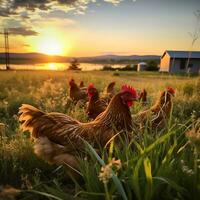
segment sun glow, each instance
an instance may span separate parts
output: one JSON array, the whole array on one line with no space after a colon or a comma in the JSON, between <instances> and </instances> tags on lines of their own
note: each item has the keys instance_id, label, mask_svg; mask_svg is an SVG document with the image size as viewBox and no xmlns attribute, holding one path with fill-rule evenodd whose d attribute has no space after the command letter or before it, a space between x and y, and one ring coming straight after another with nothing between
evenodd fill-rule
<instances>
[{"instance_id":1,"label":"sun glow","mask_svg":"<svg viewBox=\"0 0 200 200\"><path fill-rule=\"evenodd\" d=\"M48 63L47 69L54 70L58 70L58 69L55 63Z\"/></svg>"},{"instance_id":2,"label":"sun glow","mask_svg":"<svg viewBox=\"0 0 200 200\"><path fill-rule=\"evenodd\" d=\"M59 55L63 54L63 48L61 44L55 39L50 38L48 39L49 38L45 39L42 41L41 42L39 46L39 52L44 53L50 55Z\"/></svg>"},{"instance_id":3,"label":"sun glow","mask_svg":"<svg viewBox=\"0 0 200 200\"><path fill-rule=\"evenodd\" d=\"M38 44L38 51L45 54L52 55L63 55L64 53L64 48L60 40L56 38L50 37L45 37L47 38L43 37L45 38L41 38L39 43Z\"/></svg>"},{"instance_id":4,"label":"sun glow","mask_svg":"<svg viewBox=\"0 0 200 200\"><path fill-rule=\"evenodd\" d=\"M38 30L41 34L37 37L31 39L30 43L32 44L32 49L37 52L42 53L49 55L59 55L66 56L71 48L71 42L65 37L64 33L60 32L60 30L59 30L48 28L45 27L42 31Z\"/></svg>"}]
</instances>

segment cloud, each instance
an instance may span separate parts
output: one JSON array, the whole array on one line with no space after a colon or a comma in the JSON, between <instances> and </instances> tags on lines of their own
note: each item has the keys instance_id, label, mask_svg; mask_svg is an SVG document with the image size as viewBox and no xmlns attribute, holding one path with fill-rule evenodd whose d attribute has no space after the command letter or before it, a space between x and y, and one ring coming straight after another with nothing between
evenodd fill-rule
<instances>
[{"instance_id":1,"label":"cloud","mask_svg":"<svg viewBox=\"0 0 200 200\"><path fill-rule=\"evenodd\" d=\"M20 12L27 11L35 12L38 11L51 11L55 9L55 8L67 12L72 11L76 13L83 14L86 10L88 7L89 3L94 3L98 4L100 0L50 0L0 0L0 16L3 17L7 17L11 15L20 15ZM101 1L115 5L119 4L120 3L126 0L101 0ZM30 16L24 15L21 16L27 18Z\"/></svg>"},{"instance_id":2,"label":"cloud","mask_svg":"<svg viewBox=\"0 0 200 200\"><path fill-rule=\"evenodd\" d=\"M55 23L58 19L62 26L70 26L75 24L75 21L69 19L69 12L76 14L84 14L89 7L90 4L94 4L98 5L99 2L112 3L110 4L116 5L126 0L0 0L0 26L9 28L11 34L15 35L30 36L36 36L40 33L34 31L32 27L41 27L44 20L46 24L49 23Z\"/></svg>"},{"instance_id":3,"label":"cloud","mask_svg":"<svg viewBox=\"0 0 200 200\"><path fill-rule=\"evenodd\" d=\"M9 33L9 34L14 35L29 36L37 36L39 33L35 31L28 27L17 27L15 28L10 28L8 29Z\"/></svg>"},{"instance_id":4,"label":"cloud","mask_svg":"<svg viewBox=\"0 0 200 200\"><path fill-rule=\"evenodd\" d=\"M5 17L12 15L19 14L22 9L29 11L35 12L37 10L41 10L46 11L52 9L54 5L70 6L74 5L77 1L83 1L81 0L0 0L0 16Z\"/></svg>"},{"instance_id":5,"label":"cloud","mask_svg":"<svg viewBox=\"0 0 200 200\"><path fill-rule=\"evenodd\" d=\"M116 5L122 2L124 0L103 0L106 2Z\"/></svg>"}]
</instances>

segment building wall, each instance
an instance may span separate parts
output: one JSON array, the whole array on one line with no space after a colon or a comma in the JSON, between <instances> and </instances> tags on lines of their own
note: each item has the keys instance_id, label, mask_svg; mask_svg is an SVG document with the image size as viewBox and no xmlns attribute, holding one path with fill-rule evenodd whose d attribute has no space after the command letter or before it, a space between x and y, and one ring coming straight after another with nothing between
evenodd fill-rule
<instances>
[{"instance_id":1,"label":"building wall","mask_svg":"<svg viewBox=\"0 0 200 200\"><path fill-rule=\"evenodd\" d=\"M160 66L160 71L165 72L169 72L170 61L170 57L167 52L162 59L161 57Z\"/></svg>"},{"instance_id":2,"label":"building wall","mask_svg":"<svg viewBox=\"0 0 200 200\"><path fill-rule=\"evenodd\" d=\"M146 64L138 64L137 69L137 71L145 71L147 66Z\"/></svg>"},{"instance_id":3,"label":"building wall","mask_svg":"<svg viewBox=\"0 0 200 200\"><path fill-rule=\"evenodd\" d=\"M200 74L200 58L198 59L191 59L190 64L194 64L193 65L191 68L190 72L192 73L196 73Z\"/></svg>"},{"instance_id":4,"label":"building wall","mask_svg":"<svg viewBox=\"0 0 200 200\"><path fill-rule=\"evenodd\" d=\"M176 58L176 59L171 58L170 61L170 67L169 72L172 73L185 73L186 71L187 58L184 60L186 60L185 65L185 69L181 69L181 59ZM190 69L190 73L200 73L200 59L190 59L190 64L192 64L192 67Z\"/></svg>"},{"instance_id":5,"label":"building wall","mask_svg":"<svg viewBox=\"0 0 200 200\"><path fill-rule=\"evenodd\" d=\"M185 73L186 72L185 69L181 69L180 67L181 61L181 59L172 58L170 59L170 63L169 72L172 73Z\"/></svg>"}]
</instances>

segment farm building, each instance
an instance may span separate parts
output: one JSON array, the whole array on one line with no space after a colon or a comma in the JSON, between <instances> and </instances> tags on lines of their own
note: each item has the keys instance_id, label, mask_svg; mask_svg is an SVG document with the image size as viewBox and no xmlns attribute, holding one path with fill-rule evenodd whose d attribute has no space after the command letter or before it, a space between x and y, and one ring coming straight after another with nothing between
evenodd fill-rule
<instances>
[{"instance_id":1,"label":"farm building","mask_svg":"<svg viewBox=\"0 0 200 200\"><path fill-rule=\"evenodd\" d=\"M184 73L188 72L193 73L200 73L200 51L191 51L193 52L185 51L167 51L169 50L165 51L161 58L160 65L160 70L161 72L178 73ZM188 58L190 58L189 60L189 64L188 62Z\"/></svg>"},{"instance_id":2,"label":"farm building","mask_svg":"<svg viewBox=\"0 0 200 200\"><path fill-rule=\"evenodd\" d=\"M147 66L148 65L144 62L139 62L141 63L138 63L137 67L137 71L145 71Z\"/></svg>"}]
</instances>

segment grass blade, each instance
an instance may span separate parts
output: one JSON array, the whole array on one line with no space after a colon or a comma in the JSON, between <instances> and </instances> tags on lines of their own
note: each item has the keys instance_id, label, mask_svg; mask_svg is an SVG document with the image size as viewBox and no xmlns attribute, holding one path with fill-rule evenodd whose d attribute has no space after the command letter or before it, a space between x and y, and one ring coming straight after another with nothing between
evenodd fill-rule
<instances>
[{"instance_id":1,"label":"grass blade","mask_svg":"<svg viewBox=\"0 0 200 200\"><path fill-rule=\"evenodd\" d=\"M124 189L122 185L120 180L119 179L114 173L112 170L112 179L118 191L122 197L123 200L127 200L127 197ZM104 166L105 166L105 163L96 152L92 146L86 141L84 141L86 145L87 145L89 149L93 154L101 165Z\"/></svg>"},{"instance_id":2,"label":"grass blade","mask_svg":"<svg viewBox=\"0 0 200 200\"><path fill-rule=\"evenodd\" d=\"M151 163L148 157L146 157L143 162L144 168L145 173L147 182L146 185L145 200L150 199L151 199L152 191L152 181L153 183L152 178L151 167Z\"/></svg>"},{"instance_id":3,"label":"grass blade","mask_svg":"<svg viewBox=\"0 0 200 200\"><path fill-rule=\"evenodd\" d=\"M143 159L142 158L142 157L138 160L133 173L133 179L132 177L133 181L132 179L133 183L132 181L133 185L133 188L138 200L141 200L142 199L140 194L140 190L139 177L139 171L142 164Z\"/></svg>"}]
</instances>

